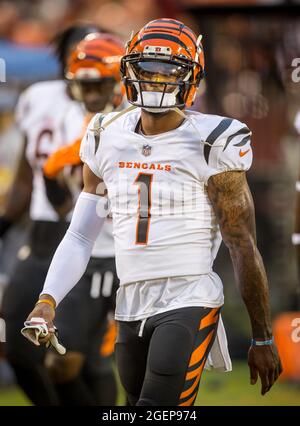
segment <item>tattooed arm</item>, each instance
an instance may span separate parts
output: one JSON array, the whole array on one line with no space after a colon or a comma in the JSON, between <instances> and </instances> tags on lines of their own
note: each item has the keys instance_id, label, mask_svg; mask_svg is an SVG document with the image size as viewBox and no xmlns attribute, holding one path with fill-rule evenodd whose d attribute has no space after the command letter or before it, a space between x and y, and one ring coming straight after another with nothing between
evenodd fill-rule
<instances>
[{"instance_id":1,"label":"tattooed arm","mask_svg":"<svg viewBox=\"0 0 300 426\"><path fill-rule=\"evenodd\" d=\"M265 271L261 257L256 246L256 239L254 210L253 201L249 190L244 172L225 172L209 178L208 190L208 194L218 220L223 239L230 252L234 268L235 276L250 317L252 327L253 337L256 338L269 339L272 333L268 295L268 285Z\"/></svg>"},{"instance_id":2,"label":"tattooed arm","mask_svg":"<svg viewBox=\"0 0 300 426\"><path fill-rule=\"evenodd\" d=\"M252 329L253 338L263 340L269 339L272 335L272 331L268 290L268 283L262 259L256 245L256 238L254 208L252 197L247 182L245 172L230 171L221 173L211 177L208 182L208 195L218 220L223 240L229 249L234 269L235 277L250 318ZM248 361L251 374L251 383L255 384L259 373L262 383L262 394L266 393L271 387L281 372L281 366L275 345L271 346L251 346L248 356Z\"/></svg>"}]
</instances>

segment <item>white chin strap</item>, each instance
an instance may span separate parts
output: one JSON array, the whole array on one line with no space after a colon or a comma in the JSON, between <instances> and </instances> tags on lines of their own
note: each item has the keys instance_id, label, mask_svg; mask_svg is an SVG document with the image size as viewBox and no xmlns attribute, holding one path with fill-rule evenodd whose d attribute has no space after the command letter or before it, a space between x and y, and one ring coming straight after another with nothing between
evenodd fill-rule
<instances>
[{"instance_id":1,"label":"white chin strap","mask_svg":"<svg viewBox=\"0 0 300 426\"><path fill-rule=\"evenodd\" d=\"M71 82L70 87L69 85L71 93L74 99L79 102L82 102L82 96L81 89L77 83L75 82Z\"/></svg>"},{"instance_id":2,"label":"white chin strap","mask_svg":"<svg viewBox=\"0 0 300 426\"><path fill-rule=\"evenodd\" d=\"M176 103L176 96L175 91L171 93L155 92L146 91L142 91L142 95L140 92L138 95L137 102L147 106L145 107L141 107L147 111L157 113L165 112L173 108ZM163 95L163 100L161 104L161 102Z\"/></svg>"}]
</instances>

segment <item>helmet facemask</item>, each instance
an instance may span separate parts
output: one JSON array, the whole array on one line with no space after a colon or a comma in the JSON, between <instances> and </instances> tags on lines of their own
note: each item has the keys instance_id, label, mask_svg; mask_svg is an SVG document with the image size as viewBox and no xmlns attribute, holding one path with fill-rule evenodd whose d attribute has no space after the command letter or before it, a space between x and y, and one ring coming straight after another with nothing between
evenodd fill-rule
<instances>
[{"instance_id":1,"label":"helmet facemask","mask_svg":"<svg viewBox=\"0 0 300 426\"><path fill-rule=\"evenodd\" d=\"M193 63L189 61L169 55L151 55L132 54L123 56L121 70L124 76L123 80L126 88L127 96L129 102L150 112L157 113L165 112L173 108L183 108L189 95L190 89L193 85L191 78L193 74Z\"/></svg>"}]
</instances>

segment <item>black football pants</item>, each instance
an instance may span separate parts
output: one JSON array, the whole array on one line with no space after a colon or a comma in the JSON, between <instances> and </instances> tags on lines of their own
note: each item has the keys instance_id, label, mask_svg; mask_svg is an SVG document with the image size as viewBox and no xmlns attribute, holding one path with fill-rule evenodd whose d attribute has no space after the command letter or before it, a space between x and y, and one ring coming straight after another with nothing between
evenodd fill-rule
<instances>
[{"instance_id":1,"label":"black football pants","mask_svg":"<svg viewBox=\"0 0 300 426\"><path fill-rule=\"evenodd\" d=\"M198 391L201 375L216 334L220 308L186 307L155 315L144 321L118 321L118 335L115 349L117 363L121 381L131 405L162 406L190 406L194 404Z\"/></svg>"}]
</instances>

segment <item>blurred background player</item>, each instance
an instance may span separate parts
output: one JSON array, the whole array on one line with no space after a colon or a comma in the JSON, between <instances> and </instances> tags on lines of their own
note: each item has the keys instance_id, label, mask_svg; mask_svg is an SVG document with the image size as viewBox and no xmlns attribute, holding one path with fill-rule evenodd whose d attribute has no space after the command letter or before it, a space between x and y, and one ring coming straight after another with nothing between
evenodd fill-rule
<instances>
[{"instance_id":1,"label":"blurred background player","mask_svg":"<svg viewBox=\"0 0 300 426\"><path fill-rule=\"evenodd\" d=\"M73 203L72 196L67 188L59 185L57 181L53 182L54 188L46 187L42 171L43 164L48 155L59 146L73 140L81 131L81 124L84 114L83 108L77 102L73 101L68 93L66 84L62 80L37 83L29 87L20 97L16 110L16 121L24 136L24 146L22 155L1 221L1 237L12 224L19 220L26 210L30 209L31 228L28 238L28 245L21 248L18 254L18 261L3 300L3 310L6 321L6 356L15 373L17 382L35 405L53 405L58 404L57 396L50 379L43 365L45 353L43 348L38 349L22 345L22 338L17 331L22 323L21 313L26 311L34 293L38 294L43 281L52 255L68 223L66 216ZM90 26L71 27L55 39L56 50L63 68L71 50L85 35L98 29ZM75 125L69 127L72 133L67 135L64 124L69 120ZM50 203L47 197L47 191L56 197L54 204ZM66 210L61 210L62 201Z\"/></svg>"},{"instance_id":2,"label":"blurred background player","mask_svg":"<svg viewBox=\"0 0 300 426\"><path fill-rule=\"evenodd\" d=\"M60 403L48 374L43 365L45 352L42 348L34 349L30 346L19 345L22 338L17 331L22 323L21 312L26 312L34 294L38 294L43 282L52 256L68 224L71 209L78 190L74 185L71 192L62 181L45 179L42 172L42 167L48 155L60 146L70 143L81 134L84 117L86 113L84 106L72 98L72 94L65 81L61 80L34 84L21 95L16 111L16 119L24 135L26 143L20 163L4 213L1 219L1 236L5 233L14 222L18 220L30 204L31 228L28 245L22 248L18 254L19 260L11 279L3 301L3 309L6 321L7 342L6 347L6 355L14 370L19 384L35 405L52 405ZM89 25L78 25L67 29L55 38L56 51L64 71L71 51L86 35L99 30L97 27ZM81 392L81 400L84 404L84 393Z\"/></svg>"},{"instance_id":3,"label":"blurred background player","mask_svg":"<svg viewBox=\"0 0 300 426\"><path fill-rule=\"evenodd\" d=\"M67 355L62 357L53 351L47 355L46 363L65 403L79 405L83 404L81 395L86 395L85 404L88 404L87 395L90 388L90 404L96 405L114 405L116 398L116 385L112 367L112 361L111 356L114 348L115 326L113 315L118 281L115 269L114 246L112 231L112 221L108 218L94 246L92 256L85 275L78 285L58 308L57 324L61 340L68 350ZM88 123L96 111L110 112L116 108L122 110L122 89L119 70L121 56L125 53L121 40L107 34L90 34L83 40L71 54L66 69L66 77L69 82L69 87L74 98L84 104L87 112L84 122L83 129L84 134ZM70 145L60 148L47 159L44 166L44 172L47 180L55 179L68 166L77 166L81 164L79 152L81 136ZM100 346L106 329L104 344ZM111 319L109 325L107 319L108 314ZM100 360L99 349L102 355ZM67 177L66 181L71 180Z\"/></svg>"}]
</instances>

